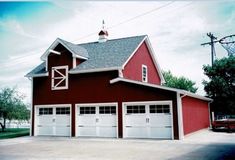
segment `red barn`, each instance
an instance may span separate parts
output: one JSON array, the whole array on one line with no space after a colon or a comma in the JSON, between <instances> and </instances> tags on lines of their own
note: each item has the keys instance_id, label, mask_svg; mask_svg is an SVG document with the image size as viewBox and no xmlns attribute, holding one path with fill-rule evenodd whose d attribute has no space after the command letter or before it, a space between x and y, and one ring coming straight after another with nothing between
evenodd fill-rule
<instances>
[{"instance_id":1,"label":"red barn","mask_svg":"<svg viewBox=\"0 0 235 160\"><path fill-rule=\"evenodd\" d=\"M163 86L164 79L147 35L108 40L106 32L99 32L100 37L98 42L94 42L81 44L74 44L58 38L52 44L41 57L43 63L38 66L26 75L32 82L32 96L31 135L36 136L44 135L49 136L98 137L139 138L176 139L182 139L185 135L209 127L209 103L211 99L182 90L167 87Z\"/></svg>"}]
</instances>

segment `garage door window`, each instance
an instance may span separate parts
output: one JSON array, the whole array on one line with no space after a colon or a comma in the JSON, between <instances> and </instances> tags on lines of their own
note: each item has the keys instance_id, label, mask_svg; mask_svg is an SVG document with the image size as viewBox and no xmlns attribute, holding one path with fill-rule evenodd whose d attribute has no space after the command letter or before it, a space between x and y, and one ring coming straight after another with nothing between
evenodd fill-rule
<instances>
[{"instance_id":1,"label":"garage door window","mask_svg":"<svg viewBox=\"0 0 235 160\"><path fill-rule=\"evenodd\" d=\"M96 113L95 108L96 107L80 107L80 114L95 114Z\"/></svg>"},{"instance_id":2,"label":"garage door window","mask_svg":"<svg viewBox=\"0 0 235 160\"><path fill-rule=\"evenodd\" d=\"M127 106L127 114L134 114L145 113L145 105L135 105L131 106Z\"/></svg>"},{"instance_id":3,"label":"garage door window","mask_svg":"<svg viewBox=\"0 0 235 160\"><path fill-rule=\"evenodd\" d=\"M168 105L150 105L150 113L163 113L170 114L170 106Z\"/></svg>"},{"instance_id":4,"label":"garage door window","mask_svg":"<svg viewBox=\"0 0 235 160\"><path fill-rule=\"evenodd\" d=\"M70 108L68 107L57 107L56 110L56 114L70 114Z\"/></svg>"},{"instance_id":5,"label":"garage door window","mask_svg":"<svg viewBox=\"0 0 235 160\"><path fill-rule=\"evenodd\" d=\"M102 114L116 114L116 107L114 106L100 106L99 109L99 113Z\"/></svg>"},{"instance_id":6,"label":"garage door window","mask_svg":"<svg viewBox=\"0 0 235 160\"><path fill-rule=\"evenodd\" d=\"M39 108L39 115L52 115L53 113L53 108Z\"/></svg>"}]
</instances>

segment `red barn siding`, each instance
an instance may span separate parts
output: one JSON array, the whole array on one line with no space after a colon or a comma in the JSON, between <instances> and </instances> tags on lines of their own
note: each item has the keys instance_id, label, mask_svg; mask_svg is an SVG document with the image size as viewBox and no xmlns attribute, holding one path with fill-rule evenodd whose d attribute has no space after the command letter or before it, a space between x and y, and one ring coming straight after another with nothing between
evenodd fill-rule
<instances>
[{"instance_id":1,"label":"red barn siding","mask_svg":"<svg viewBox=\"0 0 235 160\"><path fill-rule=\"evenodd\" d=\"M187 96L182 98L182 103L183 121L184 135L194 132L201 129L209 127L209 113L208 102Z\"/></svg>"},{"instance_id":2,"label":"red barn siding","mask_svg":"<svg viewBox=\"0 0 235 160\"><path fill-rule=\"evenodd\" d=\"M33 105L54 104L72 104L72 136L75 136L75 103L93 103L118 102L118 114L119 118L118 127L119 128L118 133L119 137L122 137L122 102L135 101L150 101L165 100L169 100L173 101L174 137L176 139L178 139L178 122L176 100L176 96L175 92L172 92L139 85L122 82L119 82L114 84L110 84L110 80L117 77L119 72L115 71L111 72L104 72L85 74L75 74L73 75L69 74L69 89L65 90L51 90L50 83L50 77L44 77L34 78L34 83L33 87L34 91L33 96Z\"/></svg>"},{"instance_id":3,"label":"red barn siding","mask_svg":"<svg viewBox=\"0 0 235 160\"><path fill-rule=\"evenodd\" d=\"M48 70L51 71L51 67L58 66L68 65L70 70L73 66L73 62L72 53L69 52L63 45L59 44L55 49L57 51L61 52L61 55L58 55L53 53L49 54L48 59ZM50 72L49 73L50 75Z\"/></svg>"},{"instance_id":4,"label":"red barn siding","mask_svg":"<svg viewBox=\"0 0 235 160\"><path fill-rule=\"evenodd\" d=\"M125 78L140 81L142 81L142 64L146 65L148 68L148 83L157 84L161 84L161 80L153 61L146 44L144 41L134 55L129 61L126 65L123 72L123 75Z\"/></svg>"}]
</instances>

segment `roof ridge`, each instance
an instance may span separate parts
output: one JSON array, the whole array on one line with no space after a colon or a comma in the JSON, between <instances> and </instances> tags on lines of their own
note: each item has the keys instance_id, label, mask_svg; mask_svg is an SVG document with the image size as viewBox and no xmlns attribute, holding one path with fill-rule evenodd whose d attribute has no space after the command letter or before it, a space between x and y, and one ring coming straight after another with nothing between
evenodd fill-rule
<instances>
[{"instance_id":1,"label":"roof ridge","mask_svg":"<svg viewBox=\"0 0 235 160\"><path fill-rule=\"evenodd\" d=\"M131 38L144 37L149 36L146 34L142 35L134 36L124 37L120 38L108 39L107 42L110 41L120 40L125 39ZM88 42L76 44L74 45L82 45L86 44L99 43L98 41L94 41L92 42Z\"/></svg>"}]
</instances>

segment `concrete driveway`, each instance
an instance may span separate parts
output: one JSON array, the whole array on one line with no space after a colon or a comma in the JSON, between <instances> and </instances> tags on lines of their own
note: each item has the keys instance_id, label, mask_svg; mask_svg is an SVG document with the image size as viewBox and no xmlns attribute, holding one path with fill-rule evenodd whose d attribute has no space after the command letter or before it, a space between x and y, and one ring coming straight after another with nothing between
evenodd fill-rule
<instances>
[{"instance_id":1,"label":"concrete driveway","mask_svg":"<svg viewBox=\"0 0 235 160\"><path fill-rule=\"evenodd\" d=\"M221 159L231 160L235 160L235 133L215 132L204 130L187 137L182 141L174 140L161 140L131 139L85 139L57 137L24 137L6 140L0 140L0 160L36 160L40 159L55 160L79 160L77 159L86 160L126 160L161 160L165 159L184 160L223 160Z\"/></svg>"}]
</instances>

